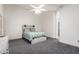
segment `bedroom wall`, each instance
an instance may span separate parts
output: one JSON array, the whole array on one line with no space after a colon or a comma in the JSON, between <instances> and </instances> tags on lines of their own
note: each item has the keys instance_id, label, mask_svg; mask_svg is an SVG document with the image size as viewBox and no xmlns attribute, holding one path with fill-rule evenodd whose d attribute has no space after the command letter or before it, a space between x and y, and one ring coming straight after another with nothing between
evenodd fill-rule
<instances>
[{"instance_id":1,"label":"bedroom wall","mask_svg":"<svg viewBox=\"0 0 79 59\"><path fill-rule=\"evenodd\" d=\"M0 35L3 35L3 22L2 15L3 17L2 5L0 3Z\"/></svg>"},{"instance_id":2,"label":"bedroom wall","mask_svg":"<svg viewBox=\"0 0 79 59\"><path fill-rule=\"evenodd\" d=\"M41 20L42 26L42 31L46 33L48 37L55 38L56 38L56 30L54 29L56 29L55 25L56 27L55 21L56 23L55 18L55 12L49 11L42 13L40 17L42 21Z\"/></svg>"},{"instance_id":3,"label":"bedroom wall","mask_svg":"<svg viewBox=\"0 0 79 59\"><path fill-rule=\"evenodd\" d=\"M61 42L72 45L79 47L79 41L78 43L79 39L79 5L69 5L60 10L60 17L61 15L60 20L60 30L61 28L60 33L60 42Z\"/></svg>"},{"instance_id":4,"label":"bedroom wall","mask_svg":"<svg viewBox=\"0 0 79 59\"><path fill-rule=\"evenodd\" d=\"M35 25L36 26L36 30L39 31L41 31L41 28L39 16L36 15L30 12L25 9L22 8L22 7L15 5L4 5L4 13L5 27L5 35L8 35L10 40L13 39L21 38L22 36L22 25L24 24L31 25Z\"/></svg>"}]
</instances>

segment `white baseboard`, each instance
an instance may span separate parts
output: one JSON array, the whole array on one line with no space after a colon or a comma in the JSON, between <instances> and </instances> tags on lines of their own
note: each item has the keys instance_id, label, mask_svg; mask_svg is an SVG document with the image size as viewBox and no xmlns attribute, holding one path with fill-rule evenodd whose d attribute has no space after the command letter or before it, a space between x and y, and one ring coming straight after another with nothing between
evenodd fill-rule
<instances>
[{"instance_id":1,"label":"white baseboard","mask_svg":"<svg viewBox=\"0 0 79 59\"><path fill-rule=\"evenodd\" d=\"M68 42L61 40L59 40L59 42L69 45L76 47L78 47L79 49L79 45L72 44Z\"/></svg>"},{"instance_id":2,"label":"white baseboard","mask_svg":"<svg viewBox=\"0 0 79 59\"><path fill-rule=\"evenodd\" d=\"M18 38L14 39L8 39L10 40L14 40L23 39L21 38Z\"/></svg>"}]
</instances>

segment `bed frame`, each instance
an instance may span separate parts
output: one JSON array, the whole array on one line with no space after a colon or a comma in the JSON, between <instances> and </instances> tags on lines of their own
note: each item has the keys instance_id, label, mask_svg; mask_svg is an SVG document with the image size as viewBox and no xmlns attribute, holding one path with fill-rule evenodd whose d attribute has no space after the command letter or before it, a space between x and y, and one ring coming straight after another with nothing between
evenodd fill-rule
<instances>
[{"instance_id":1,"label":"bed frame","mask_svg":"<svg viewBox=\"0 0 79 59\"><path fill-rule=\"evenodd\" d=\"M32 32L37 31L35 29L35 25L23 25L22 28L22 33L23 31L22 36L25 40L27 39L23 37L23 34L25 30L26 28L28 32L28 28L29 30L30 31L34 31ZM35 38L33 38L33 40L29 42L32 44L38 43L43 41L47 40L45 36L41 37Z\"/></svg>"}]
</instances>

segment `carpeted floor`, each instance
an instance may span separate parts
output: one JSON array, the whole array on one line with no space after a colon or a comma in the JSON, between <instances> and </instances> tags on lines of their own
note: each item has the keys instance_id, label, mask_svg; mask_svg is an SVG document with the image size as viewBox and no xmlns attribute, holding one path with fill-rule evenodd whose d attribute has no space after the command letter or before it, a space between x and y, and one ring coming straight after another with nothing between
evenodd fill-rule
<instances>
[{"instance_id":1,"label":"carpeted floor","mask_svg":"<svg viewBox=\"0 0 79 59\"><path fill-rule=\"evenodd\" d=\"M58 42L58 40L56 39L49 39L43 42L42 42L35 44L32 45L30 44L26 41L22 39L18 39L20 40L13 40L9 41L9 54L78 54L79 52L79 48L68 45Z\"/></svg>"}]
</instances>

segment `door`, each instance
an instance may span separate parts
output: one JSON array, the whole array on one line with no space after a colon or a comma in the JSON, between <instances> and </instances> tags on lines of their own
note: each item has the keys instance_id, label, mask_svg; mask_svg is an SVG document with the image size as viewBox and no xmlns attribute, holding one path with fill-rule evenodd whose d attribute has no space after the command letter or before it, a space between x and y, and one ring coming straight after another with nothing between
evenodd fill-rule
<instances>
[{"instance_id":1,"label":"door","mask_svg":"<svg viewBox=\"0 0 79 59\"><path fill-rule=\"evenodd\" d=\"M79 47L79 41L78 43L79 39L79 5L71 5L64 7L61 11L60 24L60 41L64 43L72 45L77 46Z\"/></svg>"}]
</instances>

